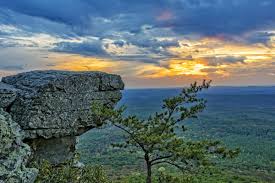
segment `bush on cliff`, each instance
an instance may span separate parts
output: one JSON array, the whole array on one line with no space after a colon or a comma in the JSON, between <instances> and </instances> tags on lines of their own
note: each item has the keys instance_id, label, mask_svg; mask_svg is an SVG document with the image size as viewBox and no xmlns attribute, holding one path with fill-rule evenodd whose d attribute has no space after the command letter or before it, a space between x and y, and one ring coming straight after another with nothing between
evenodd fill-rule
<instances>
[{"instance_id":1,"label":"bush on cliff","mask_svg":"<svg viewBox=\"0 0 275 183\"><path fill-rule=\"evenodd\" d=\"M39 174L35 182L36 183L109 183L107 176L104 171L102 166L91 166L77 167L75 166L73 161L67 162L64 164L58 167L56 167L52 165L48 162L46 161L42 161L44 162L35 165L39 170Z\"/></svg>"}]
</instances>

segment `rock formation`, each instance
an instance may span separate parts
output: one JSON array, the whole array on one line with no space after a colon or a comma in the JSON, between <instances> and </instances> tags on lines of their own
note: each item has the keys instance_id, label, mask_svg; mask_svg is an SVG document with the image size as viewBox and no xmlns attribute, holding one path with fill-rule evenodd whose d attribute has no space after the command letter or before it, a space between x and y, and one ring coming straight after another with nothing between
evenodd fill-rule
<instances>
[{"instance_id":1,"label":"rock formation","mask_svg":"<svg viewBox=\"0 0 275 183\"><path fill-rule=\"evenodd\" d=\"M30 147L22 142L22 134L19 125L12 120L9 114L0 109L0 183L28 183L33 182L36 176L38 171L35 169L30 168L26 168L27 161L31 153Z\"/></svg>"},{"instance_id":2,"label":"rock formation","mask_svg":"<svg viewBox=\"0 0 275 183\"><path fill-rule=\"evenodd\" d=\"M24 142L30 145L33 151L32 158L38 160L45 159L56 164L63 162L72 156L75 150L76 136L81 134L101 124L96 121L90 109L92 101L101 102L112 107L121 99L121 91L125 87L120 77L121 76L108 74L101 72L81 72L59 71L33 71L31 72L23 73L13 76L4 77L0 83L0 107L20 126L24 133Z\"/></svg>"}]
</instances>

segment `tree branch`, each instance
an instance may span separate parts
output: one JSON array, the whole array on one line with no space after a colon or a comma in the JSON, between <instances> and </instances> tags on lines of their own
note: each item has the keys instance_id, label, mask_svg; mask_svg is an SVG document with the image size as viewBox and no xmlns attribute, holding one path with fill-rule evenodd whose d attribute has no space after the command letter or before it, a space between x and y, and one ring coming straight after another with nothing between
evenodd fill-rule
<instances>
[{"instance_id":1,"label":"tree branch","mask_svg":"<svg viewBox=\"0 0 275 183\"><path fill-rule=\"evenodd\" d=\"M130 131L116 124L113 124L113 125L122 130L129 134L134 141L141 147L144 152L148 152L147 151L144 147L143 144L142 144L139 142L138 141Z\"/></svg>"},{"instance_id":2,"label":"tree branch","mask_svg":"<svg viewBox=\"0 0 275 183\"><path fill-rule=\"evenodd\" d=\"M159 160L167 159L172 157L172 155L168 155L166 156L158 157L150 161L152 162L152 163Z\"/></svg>"}]
</instances>

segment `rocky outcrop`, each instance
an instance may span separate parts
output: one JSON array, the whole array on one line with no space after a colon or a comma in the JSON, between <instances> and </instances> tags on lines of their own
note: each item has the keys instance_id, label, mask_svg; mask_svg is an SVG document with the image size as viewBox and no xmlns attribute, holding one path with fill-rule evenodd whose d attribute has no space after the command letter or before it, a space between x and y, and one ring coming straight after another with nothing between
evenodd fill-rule
<instances>
[{"instance_id":1,"label":"rocky outcrop","mask_svg":"<svg viewBox=\"0 0 275 183\"><path fill-rule=\"evenodd\" d=\"M31 72L23 73L13 76L4 77L0 83L0 107L4 109L21 128L24 132L24 141L30 145L34 153L32 157L38 160L46 159L56 164L61 163L72 156L75 148L76 136L102 124L95 120L94 116L90 108L93 101L101 102L112 107L121 99L121 90L125 87L119 75L108 74L101 72L81 72L59 71L33 71Z\"/></svg>"},{"instance_id":2,"label":"rocky outcrop","mask_svg":"<svg viewBox=\"0 0 275 183\"><path fill-rule=\"evenodd\" d=\"M25 132L25 138L32 139L41 137L47 139L54 137L59 137L78 134L78 132L82 133L83 129L89 129L98 125L96 121L94 121L92 113L90 112L91 102L97 100L112 106L121 98L120 90L123 89L123 84L120 77L116 75L112 75L100 72L76 72L54 71L33 71L35 72L22 73L15 76L9 76L2 79L2 81L7 87L7 91L5 95L8 101L1 105L5 106L15 122L19 124Z\"/></svg>"},{"instance_id":3,"label":"rocky outcrop","mask_svg":"<svg viewBox=\"0 0 275 183\"><path fill-rule=\"evenodd\" d=\"M22 134L19 125L13 122L9 114L0 109L0 167L0 183L27 183L34 182L36 176L38 171L35 169L30 168L26 168L27 161L31 153L30 147L22 142Z\"/></svg>"}]
</instances>

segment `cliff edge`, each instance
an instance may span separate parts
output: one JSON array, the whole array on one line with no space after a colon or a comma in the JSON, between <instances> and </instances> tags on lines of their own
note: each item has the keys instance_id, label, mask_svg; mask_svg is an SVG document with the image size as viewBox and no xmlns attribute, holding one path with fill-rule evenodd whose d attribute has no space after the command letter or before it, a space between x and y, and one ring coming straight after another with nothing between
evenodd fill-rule
<instances>
[{"instance_id":1,"label":"cliff edge","mask_svg":"<svg viewBox=\"0 0 275 183\"><path fill-rule=\"evenodd\" d=\"M95 118L90 108L93 101L97 101L112 107L121 99L121 91L125 88L120 76L101 72L87 72L55 71L51 71L33 71L10 76L4 77L0 83L0 100L1 116L7 116L1 118L1 124L6 124L2 121L11 121L15 123L22 132L18 141L24 141L21 144L27 143L32 149L32 159L39 161L43 159L47 160L54 164L59 164L71 158L74 154L76 142L76 136L80 135L88 130L101 125ZM1 150L0 161L4 163L6 156ZM14 124L9 126L14 129ZM0 140L2 144L2 136Z\"/></svg>"}]
</instances>

